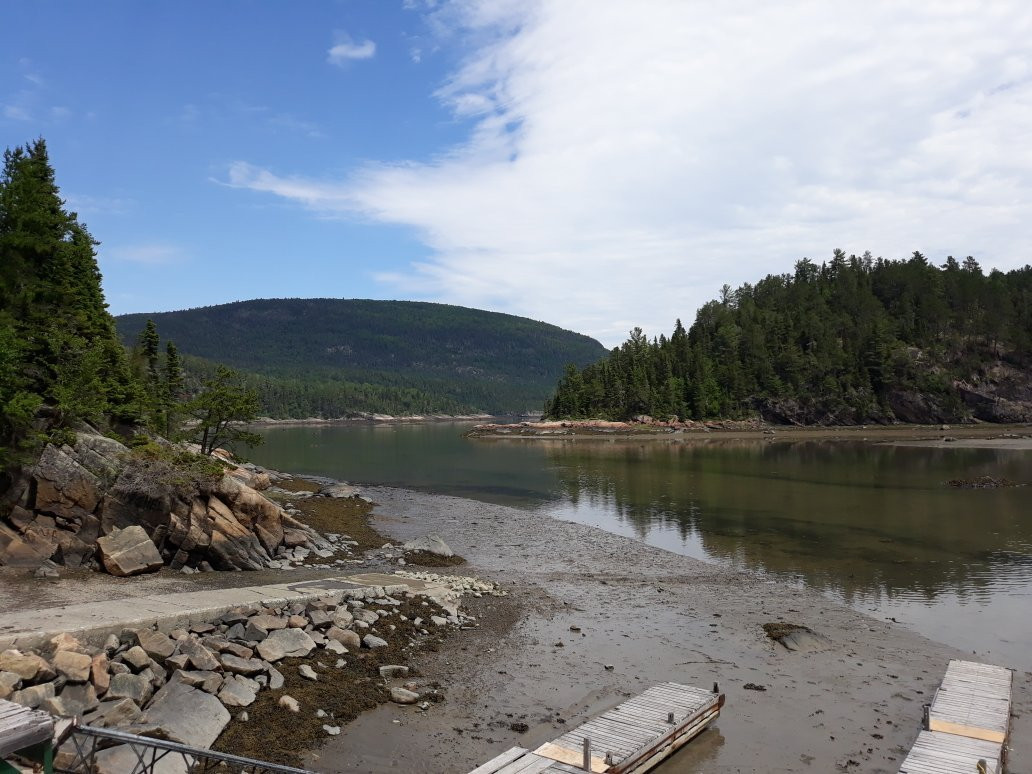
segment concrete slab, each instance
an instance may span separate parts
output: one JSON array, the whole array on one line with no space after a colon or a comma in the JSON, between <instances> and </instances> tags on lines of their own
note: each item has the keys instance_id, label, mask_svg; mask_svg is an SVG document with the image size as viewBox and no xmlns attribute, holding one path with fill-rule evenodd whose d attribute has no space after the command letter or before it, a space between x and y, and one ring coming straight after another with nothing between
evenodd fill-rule
<instances>
[{"instance_id":1,"label":"concrete slab","mask_svg":"<svg viewBox=\"0 0 1032 774\"><path fill-rule=\"evenodd\" d=\"M11 648L40 648L58 633L67 632L84 641L98 644L111 634L119 634L123 629L156 626L165 631L211 620L237 607L257 608L330 597L336 599L381 597L387 594L410 593L451 601L452 592L441 585L382 573L367 573L353 576L338 576L299 582L132 597L5 613L0 613L0 650Z\"/></svg>"}]
</instances>

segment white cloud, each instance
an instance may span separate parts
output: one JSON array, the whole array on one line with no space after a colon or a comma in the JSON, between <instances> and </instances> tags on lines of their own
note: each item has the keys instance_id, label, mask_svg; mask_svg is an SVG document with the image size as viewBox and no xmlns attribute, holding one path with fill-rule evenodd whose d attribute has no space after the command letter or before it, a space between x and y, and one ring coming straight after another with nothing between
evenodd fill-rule
<instances>
[{"instance_id":1,"label":"white cloud","mask_svg":"<svg viewBox=\"0 0 1032 774\"><path fill-rule=\"evenodd\" d=\"M101 257L118 261L154 266L182 263L188 260L188 256L180 246L158 243L141 244L118 246L107 249L101 248Z\"/></svg>"},{"instance_id":2,"label":"white cloud","mask_svg":"<svg viewBox=\"0 0 1032 774\"><path fill-rule=\"evenodd\" d=\"M890 0L828 5L796 0L775 4L740 0L720 5L672 0L571 0L556 2L457 0L434 11L432 22L473 47L437 95L458 117L472 122L468 139L435 159L375 164L340 182L279 175L247 164L233 165L229 183L296 200L321 213L362 214L375 221L414 227L434 253L430 260L382 280L425 297L521 313L594 334L612 345L635 323L654 333L669 331L676 316L686 320L726 282L735 284L788 270L799 257L826 258L834 247L897 258L919 248L932 259L973 254L986 266L1011 268L1030 262L1032 221L1032 5L1017 1L902 4Z\"/></svg>"},{"instance_id":3,"label":"white cloud","mask_svg":"<svg viewBox=\"0 0 1032 774\"><path fill-rule=\"evenodd\" d=\"M339 33L338 38L338 43L328 50L328 61L333 64L341 65L351 60L362 60L372 58L376 51L376 43L368 39L358 42L354 41L344 33Z\"/></svg>"},{"instance_id":4,"label":"white cloud","mask_svg":"<svg viewBox=\"0 0 1032 774\"><path fill-rule=\"evenodd\" d=\"M29 110L25 106L14 104L8 104L3 106L3 116L7 119L11 120L26 121L32 120L32 116Z\"/></svg>"},{"instance_id":5,"label":"white cloud","mask_svg":"<svg viewBox=\"0 0 1032 774\"><path fill-rule=\"evenodd\" d=\"M120 215L126 214L133 210L136 204L135 200L128 198L109 197L77 194L66 194L65 199L68 208L84 217L97 214Z\"/></svg>"}]
</instances>

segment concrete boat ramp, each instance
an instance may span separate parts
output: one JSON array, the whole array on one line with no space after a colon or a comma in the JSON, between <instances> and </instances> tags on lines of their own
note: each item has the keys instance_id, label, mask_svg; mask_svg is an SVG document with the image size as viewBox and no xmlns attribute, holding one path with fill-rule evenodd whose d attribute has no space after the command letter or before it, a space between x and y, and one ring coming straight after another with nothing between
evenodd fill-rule
<instances>
[{"instance_id":1,"label":"concrete boat ramp","mask_svg":"<svg viewBox=\"0 0 1032 774\"><path fill-rule=\"evenodd\" d=\"M62 633L69 633L86 642L102 640L111 634L120 634L123 629L152 627L167 630L210 621L234 608L243 607L253 608L309 601L325 598L373 598L391 594L410 593L431 598L453 613L458 595L446 585L382 573L363 573L296 582L131 597L4 613L0 613L0 651L11 648L21 649L42 647L53 637Z\"/></svg>"}]
</instances>

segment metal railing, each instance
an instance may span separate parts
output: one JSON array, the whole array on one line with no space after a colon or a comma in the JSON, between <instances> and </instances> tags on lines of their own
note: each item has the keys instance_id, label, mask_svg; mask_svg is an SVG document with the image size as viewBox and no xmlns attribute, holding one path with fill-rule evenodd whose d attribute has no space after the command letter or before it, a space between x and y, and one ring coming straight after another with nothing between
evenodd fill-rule
<instances>
[{"instance_id":1,"label":"metal railing","mask_svg":"<svg viewBox=\"0 0 1032 774\"><path fill-rule=\"evenodd\" d=\"M117 746L127 748L125 753L127 760L119 774L153 774L158 763L166 759L179 760L191 774L315 774L310 771L189 746L171 741L140 736L119 731L88 726L73 726L55 764L55 771L61 774L93 774L97 769L97 755L103 751Z\"/></svg>"}]
</instances>

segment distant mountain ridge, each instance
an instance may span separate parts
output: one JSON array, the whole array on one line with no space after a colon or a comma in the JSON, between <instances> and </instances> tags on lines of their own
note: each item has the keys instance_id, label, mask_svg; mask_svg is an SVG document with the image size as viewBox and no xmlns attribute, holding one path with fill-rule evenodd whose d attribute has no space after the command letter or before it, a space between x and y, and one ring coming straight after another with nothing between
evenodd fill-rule
<instances>
[{"instance_id":1,"label":"distant mountain ridge","mask_svg":"<svg viewBox=\"0 0 1032 774\"><path fill-rule=\"evenodd\" d=\"M584 366L605 355L605 348L594 339L549 324L507 314L426 302L323 298L319 299L262 299L163 313L122 315L116 318L119 335L128 346L134 344L147 319L154 319L162 338L173 340L195 370L204 371L207 363L221 362L248 374L248 381L259 389L267 412L278 417L339 416L358 411L404 414L490 412L504 413L540 409L568 362Z\"/></svg>"}]
</instances>

